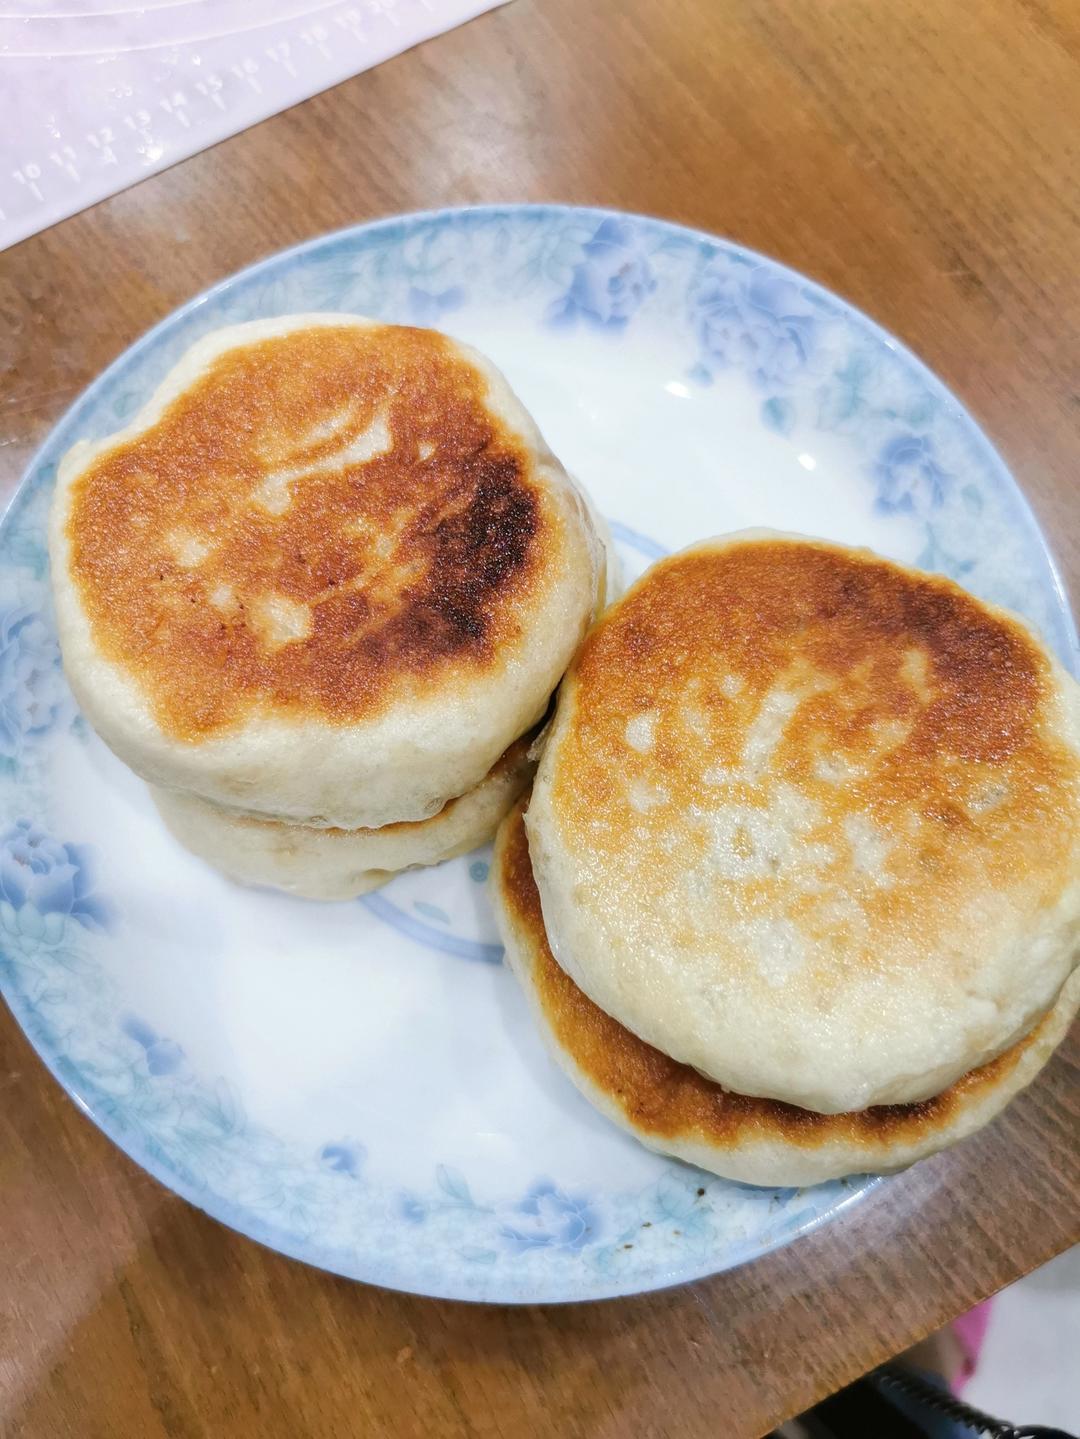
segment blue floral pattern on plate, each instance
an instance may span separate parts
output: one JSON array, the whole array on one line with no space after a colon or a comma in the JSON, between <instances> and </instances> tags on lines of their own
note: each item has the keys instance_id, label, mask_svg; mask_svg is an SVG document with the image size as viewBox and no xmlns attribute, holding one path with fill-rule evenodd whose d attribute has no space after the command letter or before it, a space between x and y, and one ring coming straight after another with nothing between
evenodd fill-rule
<instances>
[{"instance_id":1,"label":"blue floral pattern on plate","mask_svg":"<svg viewBox=\"0 0 1080 1439\"><path fill-rule=\"evenodd\" d=\"M565 1194L551 1180L543 1179L533 1184L517 1207L517 1217L502 1228L502 1236L512 1246L521 1251L539 1248L579 1250L595 1240L601 1228L598 1218L585 1196Z\"/></svg>"},{"instance_id":2,"label":"blue floral pattern on plate","mask_svg":"<svg viewBox=\"0 0 1080 1439\"><path fill-rule=\"evenodd\" d=\"M732 263L725 257L719 257L704 267L691 295L690 310L700 349L699 375L710 379L714 370L734 367L746 372L762 389L787 388L798 384L813 363L820 340L822 322L799 282L766 263L749 266Z\"/></svg>"},{"instance_id":3,"label":"blue floral pattern on plate","mask_svg":"<svg viewBox=\"0 0 1080 1439\"><path fill-rule=\"evenodd\" d=\"M602 221L582 247L582 258L574 267L571 282L565 294L550 305L548 318L556 325L581 320L595 327L619 330L626 326L657 285L641 230L630 219L612 216Z\"/></svg>"},{"instance_id":4,"label":"blue floral pattern on plate","mask_svg":"<svg viewBox=\"0 0 1080 1439\"><path fill-rule=\"evenodd\" d=\"M884 447L875 466L878 489L877 505L884 511L904 510L922 515L928 515L944 503L951 477L942 469L936 457L933 442L929 436L907 432L895 435Z\"/></svg>"},{"instance_id":5,"label":"blue floral pattern on plate","mask_svg":"<svg viewBox=\"0 0 1080 1439\"><path fill-rule=\"evenodd\" d=\"M87 929L105 930L110 911L102 899L94 894L91 854L87 847L56 841L30 819L20 819L0 837L0 906L7 906L18 923L41 929L51 920L68 917Z\"/></svg>"},{"instance_id":6,"label":"blue floral pattern on plate","mask_svg":"<svg viewBox=\"0 0 1080 1439\"><path fill-rule=\"evenodd\" d=\"M60 652L55 632L40 611L23 605L0 616L0 760L11 764L19 759L25 745L42 737L56 724L65 705L65 689L60 672Z\"/></svg>"},{"instance_id":7,"label":"blue floral pattern on plate","mask_svg":"<svg viewBox=\"0 0 1080 1439\"><path fill-rule=\"evenodd\" d=\"M898 529L922 564L961 577L973 590L1023 611L1075 668L1076 636L1043 540L1003 465L965 412L921 364L867 320L799 275L712 237L654 220L574 208L520 206L406 216L327 237L261 263L181 309L116 361L61 421L33 463L0 533L0 987L26 1033L59 1081L115 1141L161 1181L228 1224L286 1253L360 1279L437 1295L512 1302L599 1298L686 1280L753 1258L834 1216L876 1182L859 1177L810 1190L750 1190L627 1147L624 1160L585 1181L540 1160L511 1179L483 1159L448 1148L398 1172L386 1126L360 1124L368 1095L345 1107L357 1122L310 1113L298 1135L208 1049L205 1027L166 1004L145 1012L144 915L130 848L95 823L94 800L72 820L71 787L85 782L99 798L117 781L78 719L63 681L45 580L45 513L58 459L77 437L106 435L128 419L189 344L213 327L303 309L342 309L471 332L486 313L507 317L537 341L637 355L665 346L663 385L672 396L726 395L756 418L760 435L797 458L829 445L859 479L864 513ZM459 960L478 994L507 994L482 900L488 860L483 853L443 865L415 890L402 880L342 913L374 954L388 935L402 976L413 959L449 991L465 983ZM641 564L692 538L671 522L671 499L639 513L615 482L603 501L624 556ZM559 1089L557 1115L570 1128L588 1121L573 1092ZM116 803L116 824L155 824L130 794ZM272 928L293 902L264 896ZM225 886L200 890L222 906L232 902ZM136 845L157 829L127 830ZM615 1143L601 1125L588 1140Z\"/></svg>"}]
</instances>

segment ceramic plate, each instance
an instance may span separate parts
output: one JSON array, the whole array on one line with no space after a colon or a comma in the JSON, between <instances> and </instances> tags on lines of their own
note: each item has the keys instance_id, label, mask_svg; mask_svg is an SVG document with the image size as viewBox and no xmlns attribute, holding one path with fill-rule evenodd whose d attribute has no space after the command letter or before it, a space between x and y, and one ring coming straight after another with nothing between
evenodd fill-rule
<instances>
[{"instance_id":1,"label":"ceramic plate","mask_svg":"<svg viewBox=\"0 0 1080 1439\"><path fill-rule=\"evenodd\" d=\"M835 1215L875 1182L862 1177L799 1192L729 1184L651 1154L599 1118L548 1060L501 954L485 890L488 851L404 876L358 903L324 906L234 887L181 850L163 830L142 786L85 727L64 684L48 597L44 522L57 461L73 441L119 429L196 337L240 320L304 310L344 310L441 328L482 348L500 365L568 468L585 482L611 521L627 575L696 538L755 524L822 535L950 574L974 591L1024 612L1070 665L1076 638L1047 549L1013 481L972 420L920 363L858 312L794 273L731 244L662 222L578 208L527 207L438 212L389 220L316 240L251 268L182 308L122 356L68 412L37 457L0 533L0 975L6 1000L43 1059L80 1106L141 1166L208 1213L280 1251L349 1276L425 1294L491 1301L583 1301L690 1280L755 1257Z\"/></svg>"}]
</instances>

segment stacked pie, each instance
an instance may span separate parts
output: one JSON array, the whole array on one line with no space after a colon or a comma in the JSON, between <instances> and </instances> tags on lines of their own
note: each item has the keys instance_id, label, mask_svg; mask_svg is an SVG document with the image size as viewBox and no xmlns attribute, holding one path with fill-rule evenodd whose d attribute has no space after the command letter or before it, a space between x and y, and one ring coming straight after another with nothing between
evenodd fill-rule
<instances>
[{"instance_id":1,"label":"stacked pie","mask_svg":"<svg viewBox=\"0 0 1080 1439\"><path fill-rule=\"evenodd\" d=\"M701 543L653 567L594 627L564 679L530 799L517 802L500 829L492 885L509 958L557 1059L590 1101L646 1144L729 1178L767 1185L804 1185L862 1170L894 1170L966 1135L992 1118L1044 1065L1080 1006L1080 690L1018 617L979 601L948 580L837 545L761 531Z\"/></svg>"},{"instance_id":2,"label":"stacked pie","mask_svg":"<svg viewBox=\"0 0 1080 1439\"><path fill-rule=\"evenodd\" d=\"M61 466L49 528L53 587L66 673L85 715L114 752L150 785L165 821L184 844L234 878L318 898L350 898L411 866L433 863L481 843L529 782L529 741L597 610L605 579L605 550L590 508L496 368L476 351L434 331L388 325L350 315L309 314L243 324L204 337L185 354L129 425L106 439L76 444Z\"/></svg>"}]
</instances>

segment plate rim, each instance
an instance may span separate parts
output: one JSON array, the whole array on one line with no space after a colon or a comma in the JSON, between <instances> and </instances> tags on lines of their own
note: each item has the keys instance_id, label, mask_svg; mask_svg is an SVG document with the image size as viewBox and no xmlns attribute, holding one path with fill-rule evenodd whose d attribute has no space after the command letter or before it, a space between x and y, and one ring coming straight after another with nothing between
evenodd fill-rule
<instances>
[{"instance_id":1,"label":"plate rim","mask_svg":"<svg viewBox=\"0 0 1080 1439\"><path fill-rule=\"evenodd\" d=\"M353 237L426 222L448 222L468 216L494 220L526 215L541 219L579 217L599 223L609 219L643 223L766 266L854 318L872 338L898 355L959 421L1012 504L1028 540L1040 553L1054 598L1055 634L1049 638L1069 672L1080 677L1080 634L1059 565L1025 493L986 432L955 393L908 346L853 302L785 263L741 243L674 220L608 207L555 202L506 202L397 212L323 232L269 253L218 280L175 307L123 349L78 394L51 425L32 454L0 514L0 529L7 525L58 435L103 391L118 370L194 312L269 266L300 260L309 252ZM277 1253L323 1271L394 1291L456 1303L547 1304L591 1303L661 1291L722 1274L764 1256L836 1219L885 1183L886 1175L871 1175L827 1209L766 1240L744 1240L732 1247L718 1267L714 1257L694 1266L665 1267L651 1284L635 1278L624 1284L602 1281L588 1294L541 1295L500 1291L472 1296L438 1283L424 1282L420 1288L380 1274L377 1265L362 1274L333 1254L319 1254L317 1246L292 1237L226 1199L209 1199L181 1174L170 1170L131 1136L122 1116L109 1115L85 1086L60 1073L64 1056L43 1040L31 1004L6 984L0 991L28 1043L67 1096L124 1155L166 1189L228 1228Z\"/></svg>"}]
</instances>

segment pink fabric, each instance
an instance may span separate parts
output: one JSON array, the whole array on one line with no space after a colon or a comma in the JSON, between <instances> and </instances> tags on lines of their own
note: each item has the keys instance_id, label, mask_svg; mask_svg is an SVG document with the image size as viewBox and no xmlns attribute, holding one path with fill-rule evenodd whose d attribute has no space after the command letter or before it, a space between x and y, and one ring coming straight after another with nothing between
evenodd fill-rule
<instances>
[{"instance_id":1,"label":"pink fabric","mask_svg":"<svg viewBox=\"0 0 1080 1439\"><path fill-rule=\"evenodd\" d=\"M988 1300L956 1319L951 1327L964 1352L964 1366L953 1387L958 1394L974 1374L989 1324L993 1300Z\"/></svg>"}]
</instances>

